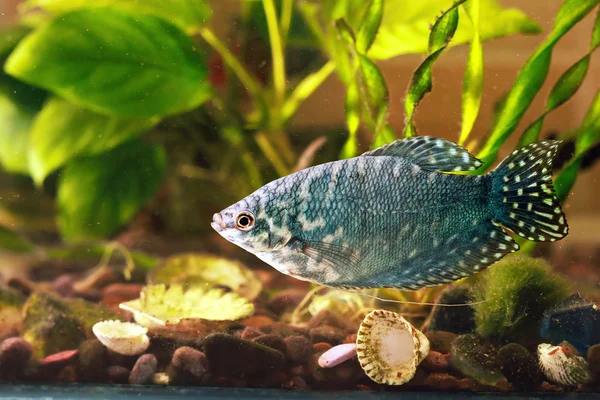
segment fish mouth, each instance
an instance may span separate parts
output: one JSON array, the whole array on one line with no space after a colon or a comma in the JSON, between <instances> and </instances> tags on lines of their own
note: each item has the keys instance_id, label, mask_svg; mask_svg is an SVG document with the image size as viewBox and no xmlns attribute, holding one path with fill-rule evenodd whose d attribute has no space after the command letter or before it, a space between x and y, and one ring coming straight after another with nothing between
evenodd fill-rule
<instances>
[{"instance_id":1,"label":"fish mouth","mask_svg":"<svg viewBox=\"0 0 600 400\"><path fill-rule=\"evenodd\" d=\"M211 223L211 227L216 231L220 233L226 228L226 226L220 213L215 213L213 216L213 220Z\"/></svg>"}]
</instances>

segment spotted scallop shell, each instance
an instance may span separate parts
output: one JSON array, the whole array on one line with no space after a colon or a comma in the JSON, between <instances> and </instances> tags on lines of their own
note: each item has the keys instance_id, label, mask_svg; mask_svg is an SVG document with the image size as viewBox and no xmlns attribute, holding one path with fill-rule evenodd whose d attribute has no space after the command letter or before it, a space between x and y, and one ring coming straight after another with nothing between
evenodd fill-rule
<instances>
[{"instance_id":1,"label":"spotted scallop shell","mask_svg":"<svg viewBox=\"0 0 600 400\"><path fill-rule=\"evenodd\" d=\"M538 355L540 368L546 377L553 382L567 386L574 386L587 383L591 380L591 374L587 363L585 359L579 356L572 354L566 354L562 347L549 344L540 344L537 351Z\"/></svg>"},{"instance_id":2,"label":"spotted scallop shell","mask_svg":"<svg viewBox=\"0 0 600 400\"><path fill-rule=\"evenodd\" d=\"M359 363L367 375L374 381L381 384L394 385L401 385L412 379L420 362L428 355L430 346L428 339L418 330L400 315L391 311L381 310L374 310L365 317L361 324L357 334L356 346Z\"/></svg>"},{"instance_id":3,"label":"spotted scallop shell","mask_svg":"<svg viewBox=\"0 0 600 400\"><path fill-rule=\"evenodd\" d=\"M149 337L147 335L148 329L135 323L129 322L123 322L116 320L109 320L96 323L92 328L94 334L102 344L114 352L124 355L139 355L146 351L150 343Z\"/></svg>"}]
</instances>

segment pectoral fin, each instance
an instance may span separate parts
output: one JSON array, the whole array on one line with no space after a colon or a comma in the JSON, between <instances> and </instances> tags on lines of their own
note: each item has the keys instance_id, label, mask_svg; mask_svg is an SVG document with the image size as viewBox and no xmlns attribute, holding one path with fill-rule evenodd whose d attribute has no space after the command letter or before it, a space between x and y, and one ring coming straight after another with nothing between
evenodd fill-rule
<instances>
[{"instance_id":1,"label":"pectoral fin","mask_svg":"<svg viewBox=\"0 0 600 400\"><path fill-rule=\"evenodd\" d=\"M317 241L305 241L295 237L291 242L295 249L314 261L331 268L342 269L348 271L353 271L357 268L359 261L359 255L356 251L349 247L336 244Z\"/></svg>"}]
</instances>

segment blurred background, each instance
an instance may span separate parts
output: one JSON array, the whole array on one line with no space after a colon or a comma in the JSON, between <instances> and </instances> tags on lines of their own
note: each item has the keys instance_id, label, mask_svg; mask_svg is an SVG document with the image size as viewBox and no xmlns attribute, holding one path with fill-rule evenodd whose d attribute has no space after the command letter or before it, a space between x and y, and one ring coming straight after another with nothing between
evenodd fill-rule
<instances>
[{"instance_id":1,"label":"blurred background","mask_svg":"<svg viewBox=\"0 0 600 400\"><path fill-rule=\"evenodd\" d=\"M500 0L503 7L520 9L542 28L541 34L535 35L518 34L484 42L484 88L480 112L473 129L474 136L484 132L491 126L494 103L512 87L518 70L551 30L561 2L557 0ZM445 52L433 68L434 88L419 105L414 121L420 134L436 135L455 141L460 130L462 78L469 49L468 45L460 45ZM301 105L287 129L295 139L304 135L314 137L323 132L345 133L346 129L344 110L345 86L335 73L330 75L308 100ZM564 208L571 228L569 237L554 246L559 248L571 242L596 244L600 242L600 186L598 182L600 162L580 173ZM555 46L548 76L544 85L521 121L516 131L521 132L543 112L546 99L557 78L588 51L591 32L595 16L592 12L566 34ZM587 76L577 93L565 104L547 116L543 129L542 136L573 130L580 126L587 110L600 86L600 54L593 55ZM404 125L404 113L403 98L413 72L425 56L421 54L408 54L377 62L387 82L390 92L389 121L396 132L401 132ZM186 205L175 206L162 204L153 213L167 220L174 234L180 235L194 231L198 225L207 224L206 216L217 210L215 204L203 214L195 214L193 210L203 206L193 200ZM232 45L241 7L238 0L210 1L213 11L210 25L215 35L228 45ZM172 204L177 192L182 196L192 196L189 191L198 176L193 169L181 179L162 191ZM0 27L6 27L16 22L20 0L1 0L0 5ZM3 189L8 196L2 195L0 202L9 199L14 205L23 199L26 192ZM500 150L499 157L504 157L515 147L519 135L513 135ZM146 228L149 222L137 213L137 221ZM34 190L41 200L52 203L51 199ZM177 145L173 146L169 154L177 154ZM195 189L205 193L206 187L202 186ZM4 219L10 220L11 216L4 212ZM265 62L271 57L267 51Z\"/></svg>"}]
</instances>

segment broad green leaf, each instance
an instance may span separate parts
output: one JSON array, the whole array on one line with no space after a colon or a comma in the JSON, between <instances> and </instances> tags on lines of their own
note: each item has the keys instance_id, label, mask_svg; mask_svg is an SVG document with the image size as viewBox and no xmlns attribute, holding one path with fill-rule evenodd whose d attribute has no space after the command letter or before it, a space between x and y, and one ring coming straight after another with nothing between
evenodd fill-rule
<instances>
[{"instance_id":1,"label":"broad green leaf","mask_svg":"<svg viewBox=\"0 0 600 400\"><path fill-rule=\"evenodd\" d=\"M207 78L207 68L202 56L197 52L194 43L176 26L167 21L153 15L137 15L113 9L98 8L78 10L64 15L39 28L23 40L9 58L5 66L7 72L17 78L52 91L72 102L100 113L136 117L149 117L169 115L192 109L205 102L212 95Z\"/></svg>"},{"instance_id":2,"label":"broad green leaf","mask_svg":"<svg viewBox=\"0 0 600 400\"><path fill-rule=\"evenodd\" d=\"M167 288L164 284L150 285L143 288L139 299L120 304L120 308L133 312L137 323L150 328L167 325L175 325L186 319L195 319L223 321L243 319L254 312L254 305L247 300L232 292L226 293L222 290L218 289L205 290L198 287L194 287L187 289L182 285L176 284Z\"/></svg>"},{"instance_id":3,"label":"broad green leaf","mask_svg":"<svg viewBox=\"0 0 600 400\"><path fill-rule=\"evenodd\" d=\"M356 48L359 53L364 54L369 50L375 39L382 19L384 6L384 0L371 0L364 17L359 27L356 40Z\"/></svg>"},{"instance_id":4,"label":"broad green leaf","mask_svg":"<svg viewBox=\"0 0 600 400\"><path fill-rule=\"evenodd\" d=\"M375 41L367 54L373 59L388 59L402 54L419 53L426 53L428 49L428 41L430 25L442 11L450 8L453 4L453 0L430 0L426 1L386 0L382 22ZM530 34L542 32L540 26L522 12L516 9L509 9L502 7L497 0L480 0L480 20L485 22L480 25L480 35L481 41L512 35L517 33ZM473 27L466 14L464 9L459 10L461 22L449 46L453 46L469 42L473 37ZM346 12L361 16L360 3Z\"/></svg>"},{"instance_id":5,"label":"broad green leaf","mask_svg":"<svg viewBox=\"0 0 600 400\"><path fill-rule=\"evenodd\" d=\"M112 234L131 219L137 211L149 201L158 189L165 173L166 163L164 150L160 147L148 144L134 139L98 156L91 156L73 161L62 171L58 187L57 201L59 212L59 226L64 237L70 240L107 237Z\"/></svg>"},{"instance_id":6,"label":"broad green leaf","mask_svg":"<svg viewBox=\"0 0 600 400\"><path fill-rule=\"evenodd\" d=\"M483 77L484 73L483 62L483 50L479 33L480 0L471 0L464 4L465 9L473 26L473 39L472 39L463 80L462 103L462 122L458 145L461 145L465 143L472 129L479 112L483 91Z\"/></svg>"},{"instance_id":7,"label":"broad green leaf","mask_svg":"<svg viewBox=\"0 0 600 400\"><path fill-rule=\"evenodd\" d=\"M29 132L34 117L33 113L21 107L6 95L0 92L0 162L5 170L12 173L24 174L28 174L28 154Z\"/></svg>"},{"instance_id":8,"label":"broad green leaf","mask_svg":"<svg viewBox=\"0 0 600 400\"><path fill-rule=\"evenodd\" d=\"M431 70L434 63L446 47L452 38L457 28L459 19L458 6L466 0L457 0L451 8L444 12L440 18L435 23L431 31L429 42L430 55L421 63L413 75L405 99L405 107L406 121L403 136L410 137L418 135L412 121L413 116L416 107L426 94L430 92L432 88L432 81Z\"/></svg>"},{"instance_id":9,"label":"broad green leaf","mask_svg":"<svg viewBox=\"0 0 600 400\"><path fill-rule=\"evenodd\" d=\"M509 93L504 106L498 117L498 121L485 144L477 156L484 164L482 170L490 165L494 161L501 146L509 137L513 133L522 117L545 81L550 65L553 48L557 41L598 4L600 0L564 0L557 15L553 29L549 35L528 60L519 72L514 84Z\"/></svg>"},{"instance_id":10,"label":"broad green leaf","mask_svg":"<svg viewBox=\"0 0 600 400\"><path fill-rule=\"evenodd\" d=\"M207 0L97 0L26 0L21 7L20 10L24 12L34 8L41 8L59 15L84 8L96 8L109 6L115 8L127 11L131 11L141 15L152 14L163 18L180 27L190 33L193 33L197 28L206 24L211 19L212 11Z\"/></svg>"},{"instance_id":11,"label":"broad green leaf","mask_svg":"<svg viewBox=\"0 0 600 400\"><path fill-rule=\"evenodd\" d=\"M600 143L600 91L598 91L585 117L581 127L579 128L575 143L575 155L569 162L560 172L555 180L555 186L558 198L563 202L568 196L569 192L574 184L583 158L589 149Z\"/></svg>"},{"instance_id":12,"label":"broad green leaf","mask_svg":"<svg viewBox=\"0 0 600 400\"><path fill-rule=\"evenodd\" d=\"M381 72L377 66L365 56L359 53L358 57L359 63L359 79L363 93L363 100L365 100L372 116L378 115L382 109L387 109L387 105L389 100L389 95L387 85Z\"/></svg>"},{"instance_id":13,"label":"broad green leaf","mask_svg":"<svg viewBox=\"0 0 600 400\"><path fill-rule=\"evenodd\" d=\"M23 237L14 231L10 230L3 226L0 226L0 249L5 250L16 253L28 253L32 252L36 248L33 244Z\"/></svg>"},{"instance_id":14,"label":"broad green leaf","mask_svg":"<svg viewBox=\"0 0 600 400\"><path fill-rule=\"evenodd\" d=\"M592 54L600 45L600 10L599 8L592 33L592 39L588 53L567 70L558 80L555 84L550 93L547 100L544 113L527 128L522 135L519 142L519 146L524 146L538 140L546 115L566 102L575 94L582 84L587 73L591 59Z\"/></svg>"},{"instance_id":15,"label":"broad green leaf","mask_svg":"<svg viewBox=\"0 0 600 400\"><path fill-rule=\"evenodd\" d=\"M349 136L342 150L340 157L343 158L351 158L357 155L358 151L357 133L360 123L360 93L356 80L353 80L348 87L345 99L345 112L346 122L348 129Z\"/></svg>"},{"instance_id":16,"label":"broad green leaf","mask_svg":"<svg viewBox=\"0 0 600 400\"><path fill-rule=\"evenodd\" d=\"M41 184L50 173L66 164L71 160L78 157L98 154L111 149L126 141L147 131L156 123L158 119L149 119L106 116L84 109L59 98L53 98L45 106L34 121L30 134L30 142L29 165L30 173L36 183Z\"/></svg>"}]
</instances>

